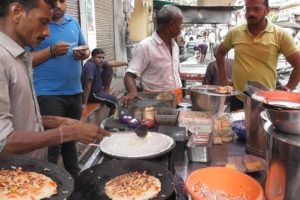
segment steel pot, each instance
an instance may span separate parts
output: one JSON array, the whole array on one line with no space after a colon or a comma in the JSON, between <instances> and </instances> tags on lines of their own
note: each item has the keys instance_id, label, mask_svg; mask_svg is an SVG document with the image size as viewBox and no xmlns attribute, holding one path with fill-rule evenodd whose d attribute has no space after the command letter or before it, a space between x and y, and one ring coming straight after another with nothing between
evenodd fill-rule
<instances>
[{"instance_id":1,"label":"steel pot","mask_svg":"<svg viewBox=\"0 0 300 200\"><path fill-rule=\"evenodd\" d=\"M220 86L208 85L200 85L202 86L197 86L189 88L190 92L190 97L192 104L192 110L197 111L207 111L213 113L211 114L215 114L219 112L223 112L225 109L225 103L230 101L228 97L233 96L238 94L237 90L232 92L233 93L227 94L221 94L214 91Z\"/></svg>"},{"instance_id":2,"label":"steel pot","mask_svg":"<svg viewBox=\"0 0 300 200\"><path fill-rule=\"evenodd\" d=\"M300 197L300 137L299 135L289 134L283 133L274 128L270 121L264 124L264 129L266 130L267 146L267 151L266 155L268 163L268 170L267 177L265 185L265 190L266 200L272 200L276 199L281 200L294 200Z\"/></svg>"},{"instance_id":3,"label":"steel pot","mask_svg":"<svg viewBox=\"0 0 300 200\"><path fill-rule=\"evenodd\" d=\"M261 91L266 91L270 89L261 84L255 81L247 81L246 90L247 95L245 95L244 104L245 114L246 136L246 151L251 154L265 158L266 145L265 132L263 126L263 120L261 117L261 112L265 110L264 109L263 106L260 106L261 102L252 97L254 94Z\"/></svg>"},{"instance_id":4,"label":"steel pot","mask_svg":"<svg viewBox=\"0 0 300 200\"><path fill-rule=\"evenodd\" d=\"M245 99L244 100L245 120L246 132L246 151L251 154L265 158L266 145L265 132L263 128L262 120L260 114L264 110L263 106L260 106L260 102L246 95Z\"/></svg>"},{"instance_id":5,"label":"steel pot","mask_svg":"<svg viewBox=\"0 0 300 200\"><path fill-rule=\"evenodd\" d=\"M296 134L300 134L300 110L288 109L277 108L273 106L265 105L264 105L269 120L271 121L275 128L276 128L279 130L289 133Z\"/></svg>"}]
</instances>

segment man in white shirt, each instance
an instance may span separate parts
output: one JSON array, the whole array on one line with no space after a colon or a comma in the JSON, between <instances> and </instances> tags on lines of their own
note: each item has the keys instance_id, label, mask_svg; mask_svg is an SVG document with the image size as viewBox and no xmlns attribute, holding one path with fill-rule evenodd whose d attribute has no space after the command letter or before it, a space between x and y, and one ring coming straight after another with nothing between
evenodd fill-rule
<instances>
[{"instance_id":1,"label":"man in white shirt","mask_svg":"<svg viewBox=\"0 0 300 200\"><path fill-rule=\"evenodd\" d=\"M140 78L141 86L145 92L169 92L177 94L177 103L182 98L181 89L181 82L179 72L179 50L178 46L174 40L181 32L183 17L181 10L174 6L167 6L162 8L161 8L156 17L157 23L156 31L149 37L139 43L133 52L133 56L130 62L124 79L124 83L128 93L127 95L123 97L123 102L126 106L130 101L138 96L136 85L136 78Z\"/></svg>"}]
</instances>

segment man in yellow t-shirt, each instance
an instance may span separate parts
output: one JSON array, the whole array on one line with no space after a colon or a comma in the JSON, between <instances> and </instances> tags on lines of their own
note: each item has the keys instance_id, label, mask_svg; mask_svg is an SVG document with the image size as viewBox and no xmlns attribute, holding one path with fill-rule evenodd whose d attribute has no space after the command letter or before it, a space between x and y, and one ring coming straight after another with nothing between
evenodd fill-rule
<instances>
[{"instance_id":1,"label":"man in yellow t-shirt","mask_svg":"<svg viewBox=\"0 0 300 200\"><path fill-rule=\"evenodd\" d=\"M245 87L248 80L256 81L270 88L274 89L276 85L276 70L279 54L282 53L286 58L286 59L294 68L287 84L284 88L286 90L293 90L297 85L300 79L300 54L295 45L291 36L281 28L274 25L264 17L269 13L270 9L268 4L268 0L245 0L246 14L247 23L236 27L230 30L225 37L224 41L220 46L217 55L217 64L219 68L219 73L221 84L230 84L227 78L225 67L225 57L228 51L234 47L235 53L232 75L232 80L234 88L240 91L245 91ZM238 98L234 97L231 102L231 111L243 108L243 102L240 96Z\"/></svg>"}]
</instances>

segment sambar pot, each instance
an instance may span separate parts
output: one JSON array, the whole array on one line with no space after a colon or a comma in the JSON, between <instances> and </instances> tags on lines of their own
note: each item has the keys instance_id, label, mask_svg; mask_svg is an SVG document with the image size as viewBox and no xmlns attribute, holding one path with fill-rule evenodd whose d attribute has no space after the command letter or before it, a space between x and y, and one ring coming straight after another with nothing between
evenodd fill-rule
<instances>
[{"instance_id":1,"label":"sambar pot","mask_svg":"<svg viewBox=\"0 0 300 200\"><path fill-rule=\"evenodd\" d=\"M246 136L246 152L260 157L265 158L266 144L265 133L260 115L260 113L264 110L262 106L259 106L260 104L261 103L249 96L245 95L244 104L245 114Z\"/></svg>"},{"instance_id":2,"label":"sambar pot","mask_svg":"<svg viewBox=\"0 0 300 200\"><path fill-rule=\"evenodd\" d=\"M266 200L296 200L300 198L300 136L298 135L290 134L279 131L272 126L271 122L266 122L264 125L264 129L266 130L267 142L267 148L266 157L268 162L268 166L267 177L265 185L265 190Z\"/></svg>"}]
</instances>

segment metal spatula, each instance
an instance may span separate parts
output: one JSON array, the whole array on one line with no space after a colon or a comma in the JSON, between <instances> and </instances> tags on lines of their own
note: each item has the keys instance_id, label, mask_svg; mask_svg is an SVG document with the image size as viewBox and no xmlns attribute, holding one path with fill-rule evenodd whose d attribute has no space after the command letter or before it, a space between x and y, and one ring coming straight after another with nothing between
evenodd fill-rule
<instances>
[{"instance_id":1,"label":"metal spatula","mask_svg":"<svg viewBox=\"0 0 300 200\"><path fill-rule=\"evenodd\" d=\"M136 132L137 136L141 137L145 137L147 135L148 129L147 125L146 124L143 124L139 125L135 130L135 134Z\"/></svg>"}]
</instances>

